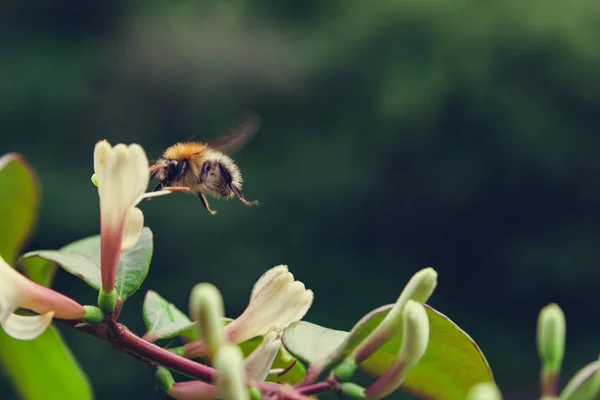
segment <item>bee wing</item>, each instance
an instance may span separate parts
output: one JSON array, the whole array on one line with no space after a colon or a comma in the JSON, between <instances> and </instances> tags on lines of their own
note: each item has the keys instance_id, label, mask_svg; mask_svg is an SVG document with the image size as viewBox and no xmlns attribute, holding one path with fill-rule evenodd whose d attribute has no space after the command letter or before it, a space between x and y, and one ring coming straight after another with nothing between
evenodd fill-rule
<instances>
[{"instance_id":1,"label":"bee wing","mask_svg":"<svg viewBox=\"0 0 600 400\"><path fill-rule=\"evenodd\" d=\"M227 154L231 154L239 150L247 144L252 139L259 129L261 122L260 117L254 113L248 112L243 122L239 125L231 130L226 134L207 142L207 145L217 150Z\"/></svg>"}]
</instances>

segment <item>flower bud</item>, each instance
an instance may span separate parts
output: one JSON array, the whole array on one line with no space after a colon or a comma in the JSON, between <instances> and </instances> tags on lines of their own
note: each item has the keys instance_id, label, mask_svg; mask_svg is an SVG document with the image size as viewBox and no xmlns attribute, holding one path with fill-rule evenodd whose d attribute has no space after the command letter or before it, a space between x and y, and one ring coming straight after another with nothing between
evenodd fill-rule
<instances>
[{"instance_id":1,"label":"flower bud","mask_svg":"<svg viewBox=\"0 0 600 400\"><path fill-rule=\"evenodd\" d=\"M552 303L541 310L538 317L537 334L537 342L538 352L542 366L540 376L541 395L555 396L558 391L558 383L564 352L565 345L566 327L565 317L563 312L558 305Z\"/></svg>"},{"instance_id":2,"label":"flower bud","mask_svg":"<svg viewBox=\"0 0 600 400\"><path fill-rule=\"evenodd\" d=\"M566 326L565 317L563 312L558 305L553 303L543 308L539 314L537 332L537 343L539 356L541 360L543 368L553 372L559 372L560 370L564 354L566 330Z\"/></svg>"},{"instance_id":3,"label":"flower bud","mask_svg":"<svg viewBox=\"0 0 600 400\"><path fill-rule=\"evenodd\" d=\"M467 400L502 400L502 396L499 390L495 384L490 382L484 382L475 385L471 388L467 396Z\"/></svg>"},{"instance_id":4,"label":"flower bud","mask_svg":"<svg viewBox=\"0 0 600 400\"><path fill-rule=\"evenodd\" d=\"M171 373L167 368L160 366L155 372L155 383L158 388L163 391L167 393L171 391L172 387L175 383Z\"/></svg>"},{"instance_id":5,"label":"flower bud","mask_svg":"<svg viewBox=\"0 0 600 400\"><path fill-rule=\"evenodd\" d=\"M365 395L365 390L363 387L356 384L352 382L344 382L340 384L340 394L343 399L358 400L362 400L366 398Z\"/></svg>"},{"instance_id":6,"label":"flower bud","mask_svg":"<svg viewBox=\"0 0 600 400\"><path fill-rule=\"evenodd\" d=\"M409 281L397 300L394 306L378 326L356 349L353 353L353 357L356 363L359 364L369 357L380 347L398 332L402 324L402 320L403 310L408 301L412 300L424 305L433 292L437 284L437 273L434 269L429 267L417 272Z\"/></svg>"},{"instance_id":7,"label":"flower bud","mask_svg":"<svg viewBox=\"0 0 600 400\"><path fill-rule=\"evenodd\" d=\"M421 359L425 353L429 342L430 329L428 316L424 307L421 303L413 300L408 300L403 311L403 324L402 322L403 336L401 346L396 359L388 369L378 380L365 390L365 394L368 399L379 399L388 395L399 387L404 381L408 373Z\"/></svg>"},{"instance_id":8,"label":"flower bud","mask_svg":"<svg viewBox=\"0 0 600 400\"><path fill-rule=\"evenodd\" d=\"M198 322L197 324L200 336L203 340L211 357L225 341L223 317L224 319L224 308L222 296L217 288L213 285L209 283L199 283L193 289L190 298L190 314L194 320Z\"/></svg>"},{"instance_id":9,"label":"flower bud","mask_svg":"<svg viewBox=\"0 0 600 400\"><path fill-rule=\"evenodd\" d=\"M214 361L214 365L218 372L216 383L218 394L218 398L224 400L250 400L249 392L245 385L245 377L243 361L243 354L237 345L227 344L219 348L215 355Z\"/></svg>"}]
</instances>

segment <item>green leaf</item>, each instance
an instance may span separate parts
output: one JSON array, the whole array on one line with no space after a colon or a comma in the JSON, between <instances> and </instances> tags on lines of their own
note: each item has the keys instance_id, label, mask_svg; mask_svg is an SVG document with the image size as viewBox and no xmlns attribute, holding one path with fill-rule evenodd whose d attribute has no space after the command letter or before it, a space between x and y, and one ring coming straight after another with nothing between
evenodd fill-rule
<instances>
[{"instance_id":1,"label":"green leaf","mask_svg":"<svg viewBox=\"0 0 600 400\"><path fill-rule=\"evenodd\" d=\"M190 328L195 324L186 315L154 291L147 291L143 306L143 317L147 330L145 337L148 340L153 341L181 336L185 338L192 338L193 334Z\"/></svg>"},{"instance_id":2,"label":"green leaf","mask_svg":"<svg viewBox=\"0 0 600 400\"><path fill-rule=\"evenodd\" d=\"M79 277L95 289L100 291L101 285L100 260L100 236L96 235L72 243L58 250L43 250L33 251L21 256L23 260L36 257L55 262L68 272ZM116 280L117 294L120 301L124 301L139 289L148 273L153 250L153 236L150 228L144 227L140 237L136 244L121 254Z\"/></svg>"},{"instance_id":3,"label":"green leaf","mask_svg":"<svg viewBox=\"0 0 600 400\"><path fill-rule=\"evenodd\" d=\"M0 254L9 264L13 265L26 240L33 229L37 215L39 199L38 179L31 167L19 154L10 153L0 158L0 211L2 216L0 223Z\"/></svg>"},{"instance_id":4,"label":"green leaf","mask_svg":"<svg viewBox=\"0 0 600 400\"><path fill-rule=\"evenodd\" d=\"M23 399L32 400L92 399L93 395L87 376L82 372L81 368L56 328L51 326L39 337L30 341L24 341L13 339L0 330L0 353L3 360L3 368Z\"/></svg>"},{"instance_id":5,"label":"green leaf","mask_svg":"<svg viewBox=\"0 0 600 400\"><path fill-rule=\"evenodd\" d=\"M562 400L595 400L600 393L600 360L591 363L587 365L579 371L574 376L565 387L561 393L559 399Z\"/></svg>"},{"instance_id":6,"label":"green leaf","mask_svg":"<svg viewBox=\"0 0 600 400\"><path fill-rule=\"evenodd\" d=\"M402 389L419 397L441 400L463 400L473 385L482 382L493 382L493 377L487 361L475 342L445 315L425 305L430 323L430 340L427 351L421 361L408 375ZM331 330L311 323L300 321L289 327L284 333L283 342L288 351L305 362L313 362L326 356L344 345L342 355L346 356L381 323L393 305L389 305L380 308L367 315L353 331L353 336L341 331ZM362 363L358 368L375 377L381 376L393 362L399 350L402 339L401 332L385 344L374 354Z\"/></svg>"}]
</instances>

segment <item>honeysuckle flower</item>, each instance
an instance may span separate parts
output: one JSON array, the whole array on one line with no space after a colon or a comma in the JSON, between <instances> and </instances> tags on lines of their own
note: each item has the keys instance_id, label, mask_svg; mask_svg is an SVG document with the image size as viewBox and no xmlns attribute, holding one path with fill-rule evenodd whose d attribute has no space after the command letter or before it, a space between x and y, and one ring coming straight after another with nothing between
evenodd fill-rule
<instances>
[{"instance_id":1,"label":"honeysuckle flower","mask_svg":"<svg viewBox=\"0 0 600 400\"><path fill-rule=\"evenodd\" d=\"M5 332L10 336L16 339L29 340L36 338L46 330L54 317L65 319L76 319L83 318L86 313L86 309L75 301L53 290L33 282L15 270L0 256L0 324ZM33 316L21 316L13 312L20 308L29 310L41 314Z\"/></svg>"},{"instance_id":2,"label":"honeysuckle flower","mask_svg":"<svg viewBox=\"0 0 600 400\"><path fill-rule=\"evenodd\" d=\"M365 391L366 398L372 400L380 399L388 395L399 387L404 381L408 373L421 359L425 353L429 342L430 329L428 316L424 307L421 303L413 300L408 300L403 310L403 321L402 325L403 331L402 343L398 354L395 360L385 373L381 376L369 387Z\"/></svg>"},{"instance_id":3,"label":"honeysuckle flower","mask_svg":"<svg viewBox=\"0 0 600 400\"><path fill-rule=\"evenodd\" d=\"M269 270L258 280L253 289L248 307L241 315L225 327L226 336L233 343L241 343L254 337L263 336L272 329L281 332L291 324L303 318L312 304L313 298L313 291L305 289L303 282L293 280L294 276L289 272L287 265L279 265Z\"/></svg>"},{"instance_id":4,"label":"honeysuckle flower","mask_svg":"<svg viewBox=\"0 0 600 400\"><path fill-rule=\"evenodd\" d=\"M238 346L231 344L226 344L218 348L214 358L214 366L218 372L216 383L218 398L224 400L249 400L250 396L245 384L246 377L243 362L243 355Z\"/></svg>"},{"instance_id":5,"label":"honeysuckle flower","mask_svg":"<svg viewBox=\"0 0 600 400\"><path fill-rule=\"evenodd\" d=\"M466 400L502 400L502 395L498 388L494 383L488 382L483 382L475 385L471 388L467 396Z\"/></svg>"},{"instance_id":6,"label":"honeysuckle flower","mask_svg":"<svg viewBox=\"0 0 600 400\"><path fill-rule=\"evenodd\" d=\"M247 376L250 379L258 381L264 381L267 377L270 371L276 356L281 346L281 341L279 333L275 330L271 330L266 334L258 347L244 360L244 364Z\"/></svg>"},{"instance_id":7,"label":"honeysuckle flower","mask_svg":"<svg viewBox=\"0 0 600 400\"><path fill-rule=\"evenodd\" d=\"M359 364L370 356L380 347L394 335L398 332L402 325L404 308L409 300L417 301L418 303L423 304L427 301L433 292L437 284L437 272L432 268L425 268L414 274L407 284L397 300L394 306L378 326L356 349L350 358L352 362Z\"/></svg>"},{"instance_id":8,"label":"honeysuckle flower","mask_svg":"<svg viewBox=\"0 0 600 400\"><path fill-rule=\"evenodd\" d=\"M291 324L302 319L312 304L313 298L313 291L305 289L303 282L296 281L286 265L279 265L269 270L260 277L253 288L249 304L243 313L224 328L225 337L230 343L238 344L255 337L266 335L271 329L279 334ZM192 358L208 355L208 346L204 341L200 340L187 343L184 347L185 357Z\"/></svg>"},{"instance_id":9,"label":"honeysuckle flower","mask_svg":"<svg viewBox=\"0 0 600 400\"><path fill-rule=\"evenodd\" d=\"M136 144L129 145L119 144L113 147L105 140L97 143L94 150L94 169L95 173L91 180L97 185L99 194L101 221L101 262L102 292L109 293L114 289L120 253L131 247L137 242L144 224L143 212L135 206L144 198L167 194L171 191L164 191L149 193L145 193L149 182L149 175L148 160L142 147Z\"/></svg>"},{"instance_id":10,"label":"honeysuckle flower","mask_svg":"<svg viewBox=\"0 0 600 400\"><path fill-rule=\"evenodd\" d=\"M210 400L217 399L218 395L217 388L213 385L199 381L189 381L183 382L174 383L167 393L171 397L178 400Z\"/></svg>"},{"instance_id":11,"label":"honeysuckle flower","mask_svg":"<svg viewBox=\"0 0 600 400\"><path fill-rule=\"evenodd\" d=\"M193 289L190 298L190 314L197 323L200 336L203 340L211 357L221 345L226 341L224 333L224 308L222 296L219 291L214 285L207 283L199 283Z\"/></svg>"}]
</instances>

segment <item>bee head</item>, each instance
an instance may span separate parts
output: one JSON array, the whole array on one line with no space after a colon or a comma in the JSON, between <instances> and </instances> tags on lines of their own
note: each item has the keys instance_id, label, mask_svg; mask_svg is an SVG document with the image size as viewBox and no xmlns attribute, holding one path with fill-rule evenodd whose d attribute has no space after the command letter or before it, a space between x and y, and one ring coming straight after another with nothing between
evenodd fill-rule
<instances>
[{"instance_id":1,"label":"bee head","mask_svg":"<svg viewBox=\"0 0 600 400\"><path fill-rule=\"evenodd\" d=\"M188 160L183 160L181 161L177 160L161 159L156 162L150 169L151 173L150 179L158 179L163 185L167 186L174 181L183 174L186 170L188 166Z\"/></svg>"}]
</instances>

